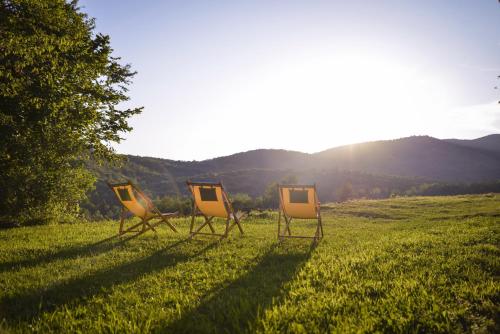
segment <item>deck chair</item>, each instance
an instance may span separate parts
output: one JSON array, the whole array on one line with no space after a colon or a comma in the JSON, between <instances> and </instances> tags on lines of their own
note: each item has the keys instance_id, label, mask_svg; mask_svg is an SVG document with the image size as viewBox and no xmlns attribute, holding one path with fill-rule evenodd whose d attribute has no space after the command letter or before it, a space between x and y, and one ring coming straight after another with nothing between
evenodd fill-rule
<instances>
[{"instance_id":1,"label":"deck chair","mask_svg":"<svg viewBox=\"0 0 500 334\"><path fill-rule=\"evenodd\" d=\"M187 181L187 184L193 196L193 206L191 223L190 228L190 237L192 238L198 234L203 235L218 236L222 239L227 237L232 228L237 226L241 234L244 234L240 222L242 215L240 214L235 214L230 201L223 187L222 183L198 183ZM216 233L212 224L212 220L214 217L218 217L226 219L225 230L224 234ZM195 229L195 218L198 212L204 217L205 221L200 226ZM211 233L203 232L200 231L207 226L211 229ZM231 225L230 223L232 219L233 223Z\"/></svg>"},{"instance_id":2,"label":"deck chair","mask_svg":"<svg viewBox=\"0 0 500 334\"><path fill-rule=\"evenodd\" d=\"M168 219L175 216L179 213L161 213L147 196L136 186L132 182L128 181L124 183L107 183L122 205L121 217L119 231L119 235L122 235L126 233L136 233L139 235L144 233L149 230L156 232L156 226L162 223L167 224L175 233L177 231L174 225ZM134 225L124 230L124 221L126 217L127 211L140 218L141 222ZM153 223L152 220L158 220Z\"/></svg>"},{"instance_id":3,"label":"deck chair","mask_svg":"<svg viewBox=\"0 0 500 334\"><path fill-rule=\"evenodd\" d=\"M320 210L320 206L315 185L278 185L278 188L280 204L278 224L278 239L282 240L285 238L312 238L315 242L319 240L323 237L323 230ZM300 236L291 234L290 225L293 218L302 219L317 219L317 228L314 236ZM283 234L282 232L281 217L283 216L285 223Z\"/></svg>"}]
</instances>

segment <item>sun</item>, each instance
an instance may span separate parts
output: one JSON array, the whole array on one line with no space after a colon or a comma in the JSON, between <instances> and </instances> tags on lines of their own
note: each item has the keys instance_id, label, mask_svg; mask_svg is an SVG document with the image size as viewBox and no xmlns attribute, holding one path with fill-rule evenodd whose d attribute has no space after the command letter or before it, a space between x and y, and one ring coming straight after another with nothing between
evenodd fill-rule
<instances>
[{"instance_id":1,"label":"sun","mask_svg":"<svg viewBox=\"0 0 500 334\"><path fill-rule=\"evenodd\" d=\"M327 148L333 143L349 143L358 141L403 136L409 133L425 133L427 124L434 114L447 107L448 97L444 84L421 69L404 65L404 63L388 58L375 57L371 54L355 53L346 55L333 55L274 63L254 71L244 78L244 82L237 83L229 94L227 109L238 108L238 113L252 115L248 121L256 128L266 128L266 124L275 124L277 129L286 129L296 134L300 132L299 136L287 136L283 138L283 148L292 146L299 150L310 152L318 151L318 142L323 142ZM275 136L279 137L281 132L275 130ZM279 142L281 138L273 138L273 142Z\"/></svg>"},{"instance_id":2,"label":"sun","mask_svg":"<svg viewBox=\"0 0 500 334\"><path fill-rule=\"evenodd\" d=\"M228 142L227 152L260 148L283 148L311 153L336 146L366 141L397 138L412 135L432 134L435 129L450 123L443 115L449 115L450 105L449 84L423 66L408 65L404 58L359 51L353 52L312 52L306 55L289 56L277 61L261 62L235 74L233 78L210 88L209 98L197 103L205 116L200 126L219 126L221 120L235 120L235 126L225 129L226 136L239 138L238 149ZM213 145L220 145L214 138Z\"/></svg>"}]
</instances>

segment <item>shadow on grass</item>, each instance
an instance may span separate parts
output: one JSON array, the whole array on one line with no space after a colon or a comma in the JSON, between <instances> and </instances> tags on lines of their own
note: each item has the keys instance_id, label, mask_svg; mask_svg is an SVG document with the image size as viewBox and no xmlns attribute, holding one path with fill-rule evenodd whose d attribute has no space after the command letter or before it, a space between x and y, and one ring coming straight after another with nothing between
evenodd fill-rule
<instances>
[{"instance_id":1,"label":"shadow on grass","mask_svg":"<svg viewBox=\"0 0 500 334\"><path fill-rule=\"evenodd\" d=\"M33 258L23 259L15 261L0 263L0 273L17 270L24 268L34 267L60 260L64 260L76 258L87 255L97 255L111 250L126 243L128 241L138 236L134 234L135 235L119 238L118 234L102 240L91 244L87 244L66 248L63 249L54 253L43 253Z\"/></svg>"},{"instance_id":2,"label":"shadow on grass","mask_svg":"<svg viewBox=\"0 0 500 334\"><path fill-rule=\"evenodd\" d=\"M29 321L44 312L49 312L62 305L74 302L81 302L114 286L135 280L145 274L150 274L175 265L180 262L186 261L203 253L219 244L215 242L209 244L203 243L194 246L187 238L155 252L148 256L88 275L70 279L65 281L57 282L47 288L26 293L3 299L0 303L0 317L4 317L9 321ZM176 249L183 244L191 244L189 250L180 251Z\"/></svg>"},{"instance_id":3,"label":"shadow on grass","mask_svg":"<svg viewBox=\"0 0 500 334\"><path fill-rule=\"evenodd\" d=\"M260 258L256 264L248 273L218 290L212 291L205 296L199 306L182 314L178 320L157 331L160 332L185 333L234 333L254 331L258 317L276 301L283 297L285 284L293 279L296 274L309 258L315 246L298 249L285 244L277 245L275 244Z\"/></svg>"}]
</instances>

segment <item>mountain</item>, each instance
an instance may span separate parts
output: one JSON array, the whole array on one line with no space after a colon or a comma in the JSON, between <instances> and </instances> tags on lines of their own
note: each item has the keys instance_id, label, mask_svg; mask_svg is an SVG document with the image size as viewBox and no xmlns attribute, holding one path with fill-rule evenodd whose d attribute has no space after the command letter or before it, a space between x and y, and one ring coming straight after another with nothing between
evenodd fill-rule
<instances>
[{"instance_id":1,"label":"mountain","mask_svg":"<svg viewBox=\"0 0 500 334\"><path fill-rule=\"evenodd\" d=\"M487 136L471 140L453 139L447 139L444 141L462 146L489 151L500 153L500 134L493 134Z\"/></svg>"},{"instance_id":2,"label":"mountain","mask_svg":"<svg viewBox=\"0 0 500 334\"><path fill-rule=\"evenodd\" d=\"M250 178L259 184L276 177L272 175L301 174L301 182L308 180L312 182L313 171L331 172L336 171L348 171L389 176L426 179L434 181L455 182L480 182L500 179L500 135L496 134L472 140L445 139L441 140L427 136L415 136L391 140L369 142L338 147L312 154L284 150L260 149L202 161L179 161L157 158L134 156L127 156L127 163L121 168L107 168L98 170L99 179L128 178L150 184L147 189L168 185L179 184L188 179L213 179L242 175L242 184ZM251 181L248 187L241 188L242 192L253 193ZM174 190L166 193L185 193Z\"/></svg>"},{"instance_id":3,"label":"mountain","mask_svg":"<svg viewBox=\"0 0 500 334\"><path fill-rule=\"evenodd\" d=\"M498 137L493 137L493 140L481 138L473 141L462 141L458 142L438 139L426 136L415 136L394 140L380 141L351 145L331 149L315 154L322 159L322 168L330 165L342 169L362 171L375 174L394 175L410 177L421 177L439 181L456 182L476 182L500 179L500 149L487 150Z\"/></svg>"},{"instance_id":4,"label":"mountain","mask_svg":"<svg viewBox=\"0 0 500 334\"><path fill-rule=\"evenodd\" d=\"M421 189L426 184L438 182L446 183L492 182L500 179L500 135L492 135L472 140L448 139L442 140L426 136L415 136L391 140L369 142L338 147L312 154L293 151L260 149L202 161L180 161L148 157L126 156L126 162L120 167L92 167L98 177L95 191L90 194L90 203L102 212L108 212L116 203L104 181L133 180L154 198L166 196L187 196L188 192L185 183L187 179L198 181L222 181L230 193L245 193L255 197L262 195L267 186L271 183L292 177L301 183L316 183L323 201L337 200L345 187L353 197L386 197L392 194L420 193L414 189Z\"/></svg>"}]
</instances>

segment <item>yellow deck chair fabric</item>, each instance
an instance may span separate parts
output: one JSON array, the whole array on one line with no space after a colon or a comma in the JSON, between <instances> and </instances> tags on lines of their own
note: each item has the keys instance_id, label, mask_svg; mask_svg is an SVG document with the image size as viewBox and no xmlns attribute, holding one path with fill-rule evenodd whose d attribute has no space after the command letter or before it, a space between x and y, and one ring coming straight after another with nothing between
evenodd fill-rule
<instances>
[{"instance_id":1,"label":"yellow deck chair fabric","mask_svg":"<svg viewBox=\"0 0 500 334\"><path fill-rule=\"evenodd\" d=\"M312 238L319 241L323 236L323 230L320 210L320 206L315 185L278 185L278 189L280 202L280 207L278 225L278 238L281 239L289 237L296 238ZM290 224L293 218L302 219L317 219L318 223L315 235L313 237L303 236L291 236ZM283 235L281 232L281 216L283 216L285 223L285 229Z\"/></svg>"},{"instance_id":2,"label":"yellow deck chair fabric","mask_svg":"<svg viewBox=\"0 0 500 334\"><path fill-rule=\"evenodd\" d=\"M228 196L224 189L222 183L204 183L187 181L188 187L193 197L193 207L192 218L190 228L190 236L193 237L197 234L219 236L225 238L233 227L237 226L241 234L243 234L243 230L240 223L241 215L235 214ZM215 233L215 229L212 224L212 218L217 217L226 219L226 226L224 234ZM205 218L205 222L195 230L194 228L195 218L199 212ZM206 226L210 227L211 233L199 232ZM230 223L232 219L233 224Z\"/></svg>"},{"instance_id":3,"label":"yellow deck chair fabric","mask_svg":"<svg viewBox=\"0 0 500 334\"><path fill-rule=\"evenodd\" d=\"M130 232L138 232L141 234L149 230L156 232L154 227L159 224L166 223L175 233L177 231L174 225L167 219L177 215L177 213L162 213L157 209L149 198L136 186L132 182L128 181L124 183L116 183L114 184L108 183L108 185L114 193L119 201L122 205L122 210L119 231L119 235ZM129 228L124 230L124 221L127 210L134 215L141 219L141 222ZM159 219L159 221L152 223L153 219ZM136 228L142 225L142 229L138 230Z\"/></svg>"},{"instance_id":4,"label":"yellow deck chair fabric","mask_svg":"<svg viewBox=\"0 0 500 334\"><path fill-rule=\"evenodd\" d=\"M115 193L122 205L126 208L132 213L136 216L141 218L145 218L148 216L149 212L147 208L147 202L142 198L134 193L133 188L131 184L125 184L123 185L117 185L112 187L112 189ZM138 198L142 199L140 202Z\"/></svg>"}]
</instances>

